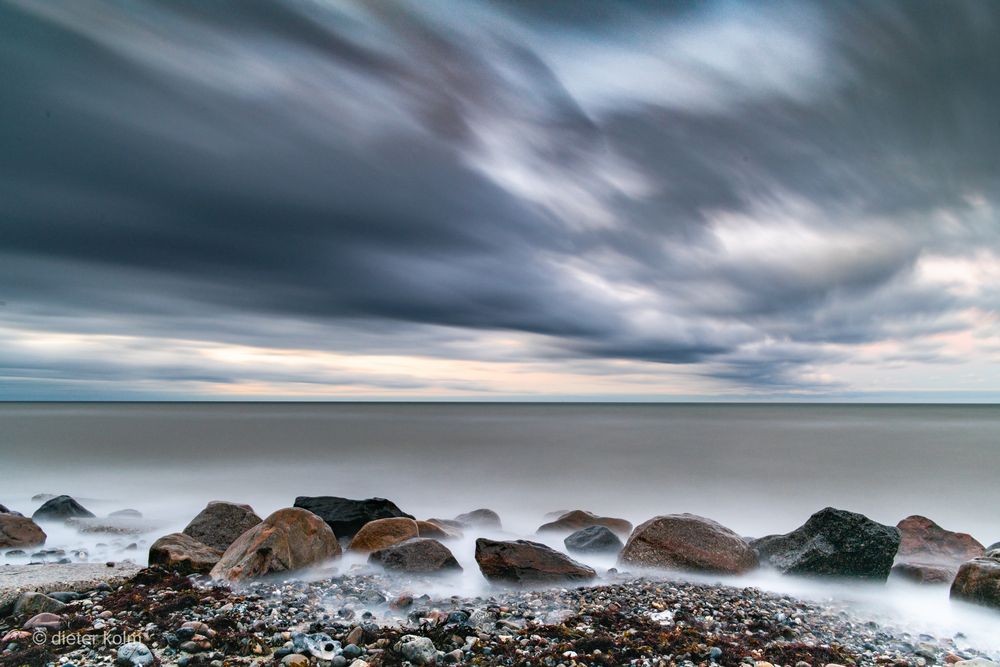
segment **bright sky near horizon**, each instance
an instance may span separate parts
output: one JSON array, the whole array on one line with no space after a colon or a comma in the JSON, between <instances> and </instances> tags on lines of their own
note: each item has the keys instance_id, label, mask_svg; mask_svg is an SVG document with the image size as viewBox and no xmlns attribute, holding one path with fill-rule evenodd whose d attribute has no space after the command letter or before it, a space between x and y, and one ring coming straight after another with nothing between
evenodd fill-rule
<instances>
[{"instance_id":1,"label":"bright sky near horizon","mask_svg":"<svg viewBox=\"0 0 1000 667\"><path fill-rule=\"evenodd\" d=\"M0 0L0 400L228 399L715 400L998 401L1000 386L1000 5L987 2L610 2L606 0L424 0L410 3L327 0L203 2Z\"/></svg>"}]
</instances>

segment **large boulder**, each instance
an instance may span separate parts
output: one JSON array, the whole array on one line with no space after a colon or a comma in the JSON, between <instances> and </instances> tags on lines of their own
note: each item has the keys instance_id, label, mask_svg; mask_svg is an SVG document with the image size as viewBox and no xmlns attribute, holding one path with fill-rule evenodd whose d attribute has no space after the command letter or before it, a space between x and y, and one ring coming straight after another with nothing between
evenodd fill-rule
<instances>
[{"instance_id":1,"label":"large boulder","mask_svg":"<svg viewBox=\"0 0 1000 667\"><path fill-rule=\"evenodd\" d=\"M900 532L897 528L880 524L860 514L828 507L812 515L803 526L788 534L763 537L752 543L762 559L783 573L792 574L859 578L885 581L889 574L900 542Z\"/></svg>"},{"instance_id":2,"label":"large boulder","mask_svg":"<svg viewBox=\"0 0 1000 667\"><path fill-rule=\"evenodd\" d=\"M15 601L13 609L13 615L18 616L33 617L42 613L57 613L64 609L67 605L59 600L39 592L22 592Z\"/></svg>"},{"instance_id":3,"label":"large boulder","mask_svg":"<svg viewBox=\"0 0 1000 667\"><path fill-rule=\"evenodd\" d=\"M973 559L961 565L950 589L951 598L961 600L996 609L1000 609L1000 550L991 550L981 557Z\"/></svg>"},{"instance_id":4,"label":"large boulder","mask_svg":"<svg viewBox=\"0 0 1000 667\"><path fill-rule=\"evenodd\" d=\"M690 514L674 514L655 517L635 528L628 540L620 557L622 564L710 573L739 574L754 569L758 564L757 556L747 542L735 532L710 519Z\"/></svg>"},{"instance_id":5,"label":"large boulder","mask_svg":"<svg viewBox=\"0 0 1000 667\"><path fill-rule=\"evenodd\" d=\"M366 524L353 537L348 547L349 551L370 552L389 547L419 536L419 529L416 521L408 518L387 518L373 521Z\"/></svg>"},{"instance_id":6,"label":"large boulder","mask_svg":"<svg viewBox=\"0 0 1000 667\"><path fill-rule=\"evenodd\" d=\"M496 541L482 538L476 540L475 558L484 577L491 582L515 584L529 584L549 582L582 581L593 579L596 575L594 570L545 545L525 540L509 541Z\"/></svg>"},{"instance_id":7,"label":"large boulder","mask_svg":"<svg viewBox=\"0 0 1000 667\"><path fill-rule=\"evenodd\" d=\"M158 565L185 573L208 573L219 562L224 552L204 544L184 533L172 533L157 539L150 547L148 559L150 565Z\"/></svg>"},{"instance_id":8,"label":"large boulder","mask_svg":"<svg viewBox=\"0 0 1000 667\"><path fill-rule=\"evenodd\" d=\"M30 547L42 544L46 541L46 534L32 519L11 513L0 514L0 548L15 548Z\"/></svg>"},{"instance_id":9,"label":"large boulder","mask_svg":"<svg viewBox=\"0 0 1000 667\"><path fill-rule=\"evenodd\" d=\"M501 530L502 526L500 517L494 510L485 509L478 509L456 516L454 520L464 527L475 528L481 528L491 530Z\"/></svg>"},{"instance_id":10,"label":"large boulder","mask_svg":"<svg viewBox=\"0 0 1000 667\"><path fill-rule=\"evenodd\" d=\"M220 501L212 501L181 531L205 545L223 552L245 532L259 524L262 520L249 505Z\"/></svg>"},{"instance_id":11,"label":"large boulder","mask_svg":"<svg viewBox=\"0 0 1000 667\"><path fill-rule=\"evenodd\" d=\"M369 562L378 564L388 570L412 573L423 573L452 572L461 571L462 568L449 549L436 540L427 538L417 538L372 552L369 556Z\"/></svg>"},{"instance_id":12,"label":"large boulder","mask_svg":"<svg viewBox=\"0 0 1000 667\"><path fill-rule=\"evenodd\" d=\"M211 571L212 578L237 581L279 572L292 571L319 564L341 554L341 548L334 533L322 519L308 511L300 508L286 508L277 511L239 537L225 552Z\"/></svg>"},{"instance_id":13,"label":"large boulder","mask_svg":"<svg viewBox=\"0 0 1000 667\"><path fill-rule=\"evenodd\" d=\"M632 531L633 525L628 521L623 519L598 516L588 511L580 510L575 510L565 513L554 520L544 524L538 528L538 533L554 532L569 533L592 526L604 526L620 535L626 536Z\"/></svg>"},{"instance_id":14,"label":"large boulder","mask_svg":"<svg viewBox=\"0 0 1000 667\"><path fill-rule=\"evenodd\" d=\"M401 510L392 502L383 498L371 498L363 500L354 500L345 498L326 496L312 497L300 496L295 499L294 506L305 509L322 518L339 538L352 537L367 523L383 518L415 518Z\"/></svg>"},{"instance_id":15,"label":"large boulder","mask_svg":"<svg viewBox=\"0 0 1000 667\"><path fill-rule=\"evenodd\" d=\"M63 521L73 518L93 518L96 516L84 507L74 499L67 495L61 495L52 498L44 502L34 513L31 517L36 521Z\"/></svg>"},{"instance_id":16,"label":"large boulder","mask_svg":"<svg viewBox=\"0 0 1000 667\"><path fill-rule=\"evenodd\" d=\"M968 534L949 531L944 529L930 519L919 515L914 515L901 520L897 525L901 539L896 556L897 562L957 564L982 556L985 552L984 546Z\"/></svg>"},{"instance_id":17,"label":"large boulder","mask_svg":"<svg viewBox=\"0 0 1000 667\"><path fill-rule=\"evenodd\" d=\"M623 547L623 543L614 532L605 526L595 525L576 531L564 539L564 544L568 551L583 553L619 553Z\"/></svg>"}]
</instances>

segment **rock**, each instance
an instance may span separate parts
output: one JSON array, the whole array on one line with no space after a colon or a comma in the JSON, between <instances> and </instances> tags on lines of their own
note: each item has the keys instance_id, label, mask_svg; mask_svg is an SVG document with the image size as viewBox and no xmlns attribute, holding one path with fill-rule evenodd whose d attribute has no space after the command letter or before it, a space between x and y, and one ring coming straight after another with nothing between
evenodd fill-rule
<instances>
[{"instance_id":1,"label":"rock","mask_svg":"<svg viewBox=\"0 0 1000 667\"><path fill-rule=\"evenodd\" d=\"M955 565L982 556L985 552L984 546L968 534L945 530L933 521L923 516L915 515L901 520L896 527L900 532L901 540L896 556L898 562L954 564Z\"/></svg>"},{"instance_id":2,"label":"rock","mask_svg":"<svg viewBox=\"0 0 1000 667\"><path fill-rule=\"evenodd\" d=\"M593 579L596 575L594 570L542 544L524 540L510 541L496 541L482 538L476 540L475 558L484 577L492 582L523 584L560 581L583 581Z\"/></svg>"},{"instance_id":3,"label":"rock","mask_svg":"<svg viewBox=\"0 0 1000 667\"><path fill-rule=\"evenodd\" d=\"M309 667L310 664L308 659L304 655L293 653L284 656L281 660L281 665L288 667Z\"/></svg>"},{"instance_id":4,"label":"rock","mask_svg":"<svg viewBox=\"0 0 1000 667\"><path fill-rule=\"evenodd\" d=\"M64 521L71 518L93 518L96 516L85 508L73 498L67 495L60 495L45 501L43 505L36 510L32 516L35 521Z\"/></svg>"},{"instance_id":5,"label":"rock","mask_svg":"<svg viewBox=\"0 0 1000 667\"><path fill-rule=\"evenodd\" d=\"M149 532L155 529L157 525L132 517L123 516L123 517L89 518L70 518L65 521L65 525L75 528L81 533L87 534L137 535Z\"/></svg>"},{"instance_id":6,"label":"rock","mask_svg":"<svg viewBox=\"0 0 1000 667\"><path fill-rule=\"evenodd\" d=\"M205 545L223 552L244 533L263 521L249 505L220 501L212 501L181 531Z\"/></svg>"},{"instance_id":7,"label":"rock","mask_svg":"<svg viewBox=\"0 0 1000 667\"><path fill-rule=\"evenodd\" d=\"M436 540L428 538L413 539L382 549L372 552L369 557L369 562L378 564L388 570L416 573L453 572L463 570L449 549Z\"/></svg>"},{"instance_id":8,"label":"rock","mask_svg":"<svg viewBox=\"0 0 1000 667\"><path fill-rule=\"evenodd\" d=\"M424 521L418 520L417 523L419 537L424 537L436 539L458 539L462 537L462 531L457 528L448 526L441 524L434 520L430 520Z\"/></svg>"},{"instance_id":9,"label":"rock","mask_svg":"<svg viewBox=\"0 0 1000 667\"><path fill-rule=\"evenodd\" d=\"M948 584L952 582L957 572L957 568L939 564L917 563L908 562L895 564L892 568L890 576L923 584Z\"/></svg>"},{"instance_id":10,"label":"rock","mask_svg":"<svg viewBox=\"0 0 1000 667\"><path fill-rule=\"evenodd\" d=\"M992 544L985 549L987 553L991 551L1000 549L1000 542L997 542Z\"/></svg>"},{"instance_id":11,"label":"rock","mask_svg":"<svg viewBox=\"0 0 1000 667\"><path fill-rule=\"evenodd\" d=\"M187 574L194 573L208 573L219 561L224 552L211 547L184 533L172 533L157 539L150 547L148 559L150 565L158 565Z\"/></svg>"},{"instance_id":12,"label":"rock","mask_svg":"<svg viewBox=\"0 0 1000 667\"><path fill-rule=\"evenodd\" d=\"M139 519L143 518L142 513L137 510L133 509L122 509L109 513L107 517L115 517L134 518Z\"/></svg>"},{"instance_id":13,"label":"rock","mask_svg":"<svg viewBox=\"0 0 1000 667\"><path fill-rule=\"evenodd\" d=\"M0 514L8 514L18 516L24 516L18 512L11 510L4 505L0 504Z\"/></svg>"},{"instance_id":14,"label":"rock","mask_svg":"<svg viewBox=\"0 0 1000 667\"><path fill-rule=\"evenodd\" d=\"M30 547L42 544L46 541L46 534L32 519L10 513L0 514L0 548Z\"/></svg>"},{"instance_id":15,"label":"rock","mask_svg":"<svg viewBox=\"0 0 1000 667\"><path fill-rule=\"evenodd\" d=\"M783 573L792 574L849 577L884 581L888 577L900 540L900 533L897 528L880 524L860 514L828 507L812 515L803 526L788 534L767 536L752 543L762 558Z\"/></svg>"},{"instance_id":16,"label":"rock","mask_svg":"<svg viewBox=\"0 0 1000 667\"><path fill-rule=\"evenodd\" d=\"M385 548L419 536L417 521L407 518L387 518L373 521L366 524L355 535L351 541L348 550L353 551L370 552Z\"/></svg>"},{"instance_id":17,"label":"rock","mask_svg":"<svg viewBox=\"0 0 1000 667\"><path fill-rule=\"evenodd\" d=\"M285 508L277 511L239 537L225 552L211 572L213 578L236 581L278 572L292 571L321 563L340 554L341 549L336 537L327 524L315 514L300 508Z\"/></svg>"},{"instance_id":18,"label":"rock","mask_svg":"<svg viewBox=\"0 0 1000 667\"><path fill-rule=\"evenodd\" d=\"M478 509L456 516L454 520L464 527L471 527L495 530L502 530L502 525L501 520L498 514L492 510L483 508L484 509Z\"/></svg>"},{"instance_id":19,"label":"rock","mask_svg":"<svg viewBox=\"0 0 1000 667\"><path fill-rule=\"evenodd\" d=\"M153 664L154 660L153 655L146 645L140 642L130 642L119 647L116 656L116 664L122 667L145 667Z\"/></svg>"},{"instance_id":20,"label":"rock","mask_svg":"<svg viewBox=\"0 0 1000 667\"><path fill-rule=\"evenodd\" d=\"M339 537L352 537L368 522L386 518L415 518L401 510L391 501L381 498L371 498L364 500L353 500L345 498L325 496L315 497L300 496L295 499L294 506L305 509L321 517Z\"/></svg>"},{"instance_id":21,"label":"rock","mask_svg":"<svg viewBox=\"0 0 1000 667\"><path fill-rule=\"evenodd\" d=\"M622 541L607 527L600 525L595 525L576 531L564 539L564 544L568 551L584 553L618 553L623 547Z\"/></svg>"},{"instance_id":22,"label":"rock","mask_svg":"<svg viewBox=\"0 0 1000 667\"><path fill-rule=\"evenodd\" d=\"M604 526L621 535L627 535L632 531L633 527L629 521L622 519L598 516L590 512L581 510L575 510L563 514L555 520L544 524L538 528L538 533L553 532L561 532L568 533L592 526Z\"/></svg>"},{"instance_id":23,"label":"rock","mask_svg":"<svg viewBox=\"0 0 1000 667\"><path fill-rule=\"evenodd\" d=\"M36 592L21 592L15 602L13 610L13 615L18 616L34 616L41 613L57 613L66 607L66 604L44 594Z\"/></svg>"},{"instance_id":24,"label":"rock","mask_svg":"<svg viewBox=\"0 0 1000 667\"><path fill-rule=\"evenodd\" d=\"M620 562L632 565L712 573L739 574L754 569L758 564L758 559L750 545L734 532L712 520L691 514L674 514L655 517L635 528L628 540L620 557Z\"/></svg>"},{"instance_id":25,"label":"rock","mask_svg":"<svg viewBox=\"0 0 1000 667\"><path fill-rule=\"evenodd\" d=\"M310 655L318 659L329 661L341 653L341 646L340 642L333 640L327 633L316 633L308 634L300 632L292 635L293 651L302 655Z\"/></svg>"},{"instance_id":26,"label":"rock","mask_svg":"<svg viewBox=\"0 0 1000 667\"><path fill-rule=\"evenodd\" d=\"M43 612L31 617L23 626L26 629L44 629L52 631L58 630L62 628L64 624L64 619L59 615L49 612Z\"/></svg>"},{"instance_id":27,"label":"rock","mask_svg":"<svg viewBox=\"0 0 1000 667\"><path fill-rule=\"evenodd\" d=\"M985 555L962 564L959 569L950 589L950 595L952 599L956 599L1000 610L1000 550L991 550Z\"/></svg>"},{"instance_id":28,"label":"rock","mask_svg":"<svg viewBox=\"0 0 1000 667\"><path fill-rule=\"evenodd\" d=\"M44 493L40 493L31 497L31 501L36 502L44 502L51 499L56 497L56 494Z\"/></svg>"},{"instance_id":29,"label":"rock","mask_svg":"<svg viewBox=\"0 0 1000 667\"><path fill-rule=\"evenodd\" d=\"M433 664L436 660L437 650L431 639L425 637L414 635L403 635L393 649L407 660L417 665L428 665Z\"/></svg>"}]
</instances>

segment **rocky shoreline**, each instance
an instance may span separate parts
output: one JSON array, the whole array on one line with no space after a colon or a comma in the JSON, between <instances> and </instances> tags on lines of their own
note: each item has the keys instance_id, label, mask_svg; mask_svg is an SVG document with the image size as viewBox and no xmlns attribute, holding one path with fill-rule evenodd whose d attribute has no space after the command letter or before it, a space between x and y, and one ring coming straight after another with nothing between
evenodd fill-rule
<instances>
[{"instance_id":1,"label":"rocky shoreline","mask_svg":"<svg viewBox=\"0 0 1000 667\"><path fill-rule=\"evenodd\" d=\"M948 532L925 517L908 517L893 528L858 514L826 507L793 532L750 540L706 518L688 514L661 515L634 527L627 521L578 510L556 513L540 526L537 535L564 537L565 551L528 539L502 535L501 517L485 508L446 519L417 520L386 499L302 498L262 519L247 505L217 501L208 504L181 532L161 536L149 548L149 568L121 577L60 590L52 586L23 587L0 608L0 665L224 667L228 665L304 667L457 664L482 665L740 665L801 667L863 665L991 667L999 657L970 644L960 632L952 636L910 635L838 603L809 602L748 587L677 580L680 573L732 576L763 568L790 575L882 583L891 575L932 586L950 582L952 597L987 608L1000 606L1000 552L988 550L966 534ZM138 513L98 519L71 497L48 497L31 519L9 511L0 513L0 549L44 543L43 525L79 521L78 530L139 520ZM475 539L475 565L490 586L482 596L455 595L440 583L463 572L451 549ZM614 557L619 565L605 572L573 559L598 554Z\"/></svg>"}]
</instances>

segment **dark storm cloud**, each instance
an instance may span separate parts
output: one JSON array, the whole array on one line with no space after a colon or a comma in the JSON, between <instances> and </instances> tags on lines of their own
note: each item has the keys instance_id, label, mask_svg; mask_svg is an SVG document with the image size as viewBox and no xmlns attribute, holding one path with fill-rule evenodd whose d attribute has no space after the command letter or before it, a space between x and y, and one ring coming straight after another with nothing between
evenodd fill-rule
<instances>
[{"instance_id":1,"label":"dark storm cloud","mask_svg":"<svg viewBox=\"0 0 1000 667\"><path fill-rule=\"evenodd\" d=\"M1000 246L995 213L1000 156L1000 9L984 3L765 3L755 12L731 3L548 3L404 4L0 1L0 282L8 323L40 330L158 336L323 350L458 355L463 332L509 331L546 337L533 353L538 360L577 357L704 365L704 373L745 387L811 387L803 368L832 360L824 344L852 345L961 329L955 313L968 307L996 311L996 291L959 296L916 280L918 262L929 254L956 257ZM91 378L95 372L130 380L135 368L4 360L10 376ZM143 376L151 380L237 381L223 372L155 367ZM491 358L499 352L462 350L468 358Z\"/></svg>"}]
</instances>

